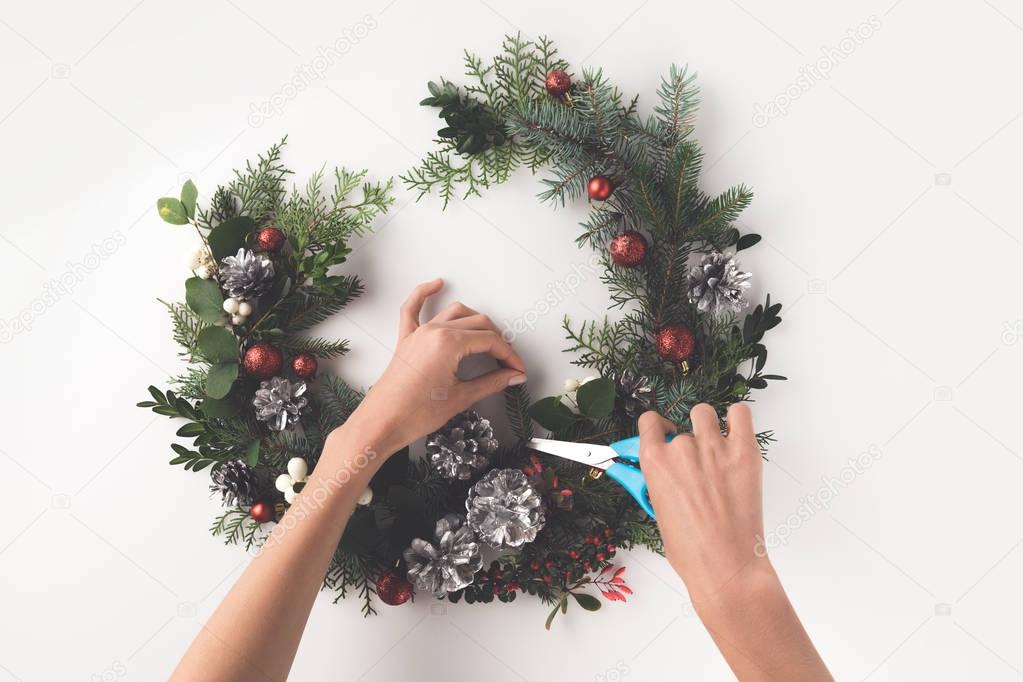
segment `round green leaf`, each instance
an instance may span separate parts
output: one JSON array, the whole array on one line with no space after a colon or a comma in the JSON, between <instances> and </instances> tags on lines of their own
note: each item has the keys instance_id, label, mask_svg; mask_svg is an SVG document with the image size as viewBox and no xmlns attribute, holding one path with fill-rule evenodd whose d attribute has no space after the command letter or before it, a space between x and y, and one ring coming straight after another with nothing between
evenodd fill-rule
<instances>
[{"instance_id":1,"label":"round green leaf","mask_svg":"<svg viewBox=\"0 0 1023 682\"><path fill-rule=\"evenodd\" d=\"M255 230L256 225L254 220L247 216L239 216L225 221L213 228L207 236L207 240L214 257L218 261L227 256L235 255L245 244L246 237Z\"/></svg>"},{"instance_id":2,"label":"round green leaf","mask_svg":"<svg viewBox=\"0 0 1023 682\"><path fill-rule=\"evenodd\" d=\"M197 336L197 349L201 355L212 363L218 363L237 362L239 353L238 341L234 334L224 327L215 326L205 328Z\"/></svg>"},{"instance_id":3,"label":"round green leaf","mask_svg":"<svg viewBox=\"0 0 1023 682\"><path fill-rule=\"evenodd\" d=\"M175 198L171 197L158 198L157 204L158 212L161 218L166 222L176 225L183 225L189 222L188 215L182 202Z\"/></svg>"},{"instance_id":4,"label":"round green leaf","mask_svg":"<svg viewBox=\"0 0 1023 682\"><path fill-rule=\"evenodd\" d=\"M587 382L579 387L577 394L577 401L580 412L591 418L597 419L609 416L614 409L615 391L614 381L607 378L599 378Z\"/></svg>"},{"instance_id":5,"label":"round green leaf","mask_svg":"<svg viewBox=\"0 0 1023 682\"><path fill-rule=\"evenodd\" d=\"M219 399L226 397L239 373L239 366L237 362L222 362L211 367L206 379L206 393L210 398Z\"/></svg>"},{"instance_id":6,"label":"round green leaf","mask_svg":"<svg viewBox=\"0 0 1023 682\"><path fill-rule=\"evenodd\" d=\"M240 404L234 400L224 398L218 399L208 397L201 403L201 409L206 416L214 418L219 418L224 419L232 417L240 411Z\"/></svg>"},{"instance_id":7,"label":"round green leaf","mask_svg":"<svg viewBox=\"0 0 1023 682\"><path fill-rule=\"evenodd\" d=\"M591 611L596 611L600 609L602 605L600 601L595 597L589 594L571 592L572 595L580 606L586 610Z\"/></svg>"},{"instance_id":8,"label":"round green leaf","mask_svg":"<svg viewBox=\"0 0 1023 682\"><path fill-rule=\"evenodd\" d=\"M567 406L562 403L558 396L542 398L527 409L528 415L545 428L551 431L555 431L566 426L572 422L574 416Z\"/></svg>"},{"instance_id":9,"label":"round green leaf","mask_svg":"<svg viewBox=\"0 0 1023 682\"><path fill-rule=\"evenodd\" d=\"M224 317L223 304L223 296L217 282L211 279L206 280L196 277L186 279L186 301L188 305L203 321L212 323L220 320Z\"/></svg>"}]
</instances>

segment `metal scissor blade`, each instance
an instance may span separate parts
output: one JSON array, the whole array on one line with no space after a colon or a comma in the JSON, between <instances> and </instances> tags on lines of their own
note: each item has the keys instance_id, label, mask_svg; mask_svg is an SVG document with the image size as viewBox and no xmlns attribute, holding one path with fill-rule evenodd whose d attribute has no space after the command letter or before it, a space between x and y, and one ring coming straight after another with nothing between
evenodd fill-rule
<instances>
[{"instance_id":1,"label":"metal scissor blade","mask_svg":"<svg viewBox=\"0 0 1023 682\"><path fill-rule=\"evenodd\" d=\"M614 459L617 455L611 447L607 446L546 439L533 438L528 441L527 446L532 449L597 468L605 470L614 463Z\"/></svg>"}]
</instances>

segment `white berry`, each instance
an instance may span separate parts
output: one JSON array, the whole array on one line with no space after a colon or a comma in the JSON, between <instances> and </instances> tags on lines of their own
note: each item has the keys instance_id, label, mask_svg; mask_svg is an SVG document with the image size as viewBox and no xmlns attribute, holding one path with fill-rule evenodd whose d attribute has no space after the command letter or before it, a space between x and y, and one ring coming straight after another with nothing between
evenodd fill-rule
<instances>
[{"instance_id":1,"label":"white berry","mask_svg":"<svg viewBox=\"0 0 1023 682\"><path fill-rule=\"evenodd\" d=\"M237 313L245 317L249 317L253 313L253 308L252 304L246 301L241 301L238 305Z\"/></svg>"},{"instance_id":2,"label":"white berry","mask_svg":"<svg viewBox=\"0 0 1023 682\"><path fill-rule=\"evenodd\" d=\"M373 493L371 488L367 487L360 496L357 501L358 505L366 506L370 504L373 498Z\"/></svg>"},{"instance_id":3,"label":"white berry","mask_svg":"<svg viewBox=\"0 0 1023 682\"><path fill-rule=\"evenodd\" d=\"M591 381L598 379L598 377L594 375L595 376L590 376L585 378L580 382L580 386L585 384Z\"/></svg>"},{"instance_id":4,"label":"white berry","mask_svg":"<svg viewBox=\"0 0 1023 682\"><path fill-rule=\"evenodd\" d=\"M239 314L235 314L231 316L231 321L232 325L237 326L244 324L248 318L245 316Z\"/></svg>"},{"instance_id":5,"label":"white berry","mask_svg":"<svg viewBox=\"0 0 1023 682\"><path fill-rule=\"evenodd\" d=\"M294 490L293 488L289 488L288 490L284 491L284 495L285 501L289 504L293 504L298 494Z\"/></svg>"},{"instance_id":6,"label":"white berry","mask_svg":"<svg viewBox=\"0 0 1023 682\"><path fill-rule=\"evenodd\" d=\"M300 457L295 457L290 459L287 465L287 469L293 482L302 482L306 480L308 473L308 466L305 460Z\"/></svg>"},{"instance_id":7,"label":"white berry","mask_svg":"<svg viewBox=\"0 0 1023 682\"><path fill-rule=\"evenodd\" d=\"M238 300L232 297L229 297L224 300L223 305L223 310L227 313L233 315L239 313L240 303Z\"/></svg>"},{"instance_id":8,"label":"white berry","mask_svg":"<svg viewBox=\"0 0 1023 682\"><path fill-rule=\"evenodd\" d=\"M294 481L288 474L280 474L275 481L275 486L277 490L286 493L293 489Z\"/></svg>"},{"instance_id":9,"label":"white berry","mask_svg":"<svg viewBox=\"0 0 1023 682\"><path fill-rule=\"evenodd\" d=\"M194 269L194 273L200 278L204 280L210 279L211 275L210 271L205 265L200 265Z\"/></svg>"},{"instance_id":10,"label":"white berry","mask_svg":"<svg viewBox=\"0 0 1023 682\"><path fill-rule=\"evenodd\" d=\"M579 388L580 384L577 379L567 379L564 383L564 390L567 392L571 392L575 391Z\"/></svg>"}]
</instances>

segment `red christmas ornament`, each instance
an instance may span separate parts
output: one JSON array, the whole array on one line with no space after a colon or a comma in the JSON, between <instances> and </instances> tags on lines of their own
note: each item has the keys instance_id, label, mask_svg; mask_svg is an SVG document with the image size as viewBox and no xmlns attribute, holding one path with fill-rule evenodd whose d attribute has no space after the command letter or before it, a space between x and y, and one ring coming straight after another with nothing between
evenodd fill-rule
<instances>
[{"instance_id":1,"label":"red christmas ornament","mask_svg":"<svg viewBox=\"0 0 1023 682\"><path fill-rule=\"evenodd\" d=\"M611 179L603 175L598 175L590 179L587 185L587 192L590 199L598 201L604 201L610 197L614 189Z\"/></svg>"},{"instance_id":2,"label":"red christmas ornament","mask_svg":"<svg viewBox=\"0 0 1023 682\"><path fill-rule=\"evenodd\" d=\"M614 237L610 244L609 250L612 261L617 265L630 268L639 265L645 257L648 245L644 236L639 232L632 230L628 230Z\"/></svg>"},{"instance_id":3,"label":"red christmas ornament","mask_svg":"<svg viewBox=\"0 0 1023 682\"><path fill-rule=\"evenodd\" d=\"M283 246L286 239L283 231L275 227L267 227L260 230L257 234L256 240L259 247L262 251L273 254L278 252Z\"/></svg>"},{"instance_id":4,"label":"red christmas ornament","mask_svg":"<svg viewBox=\"0 0 1023 682\"><path fill-rule=\"evenodd\" d=\"M261 502L257 502L250 507L249 514L254 520L260 523L264 523L272 521L275 515L275 511L273 506L267 503Z\"/></svg>"},{"instance_id":5,"label":"red christmas ornament","mask_svg":"<svg viewBox=\"0 0 1023 682\"><path fill-rule=\"evenodd\" d=\"M309 353L300 353L292 359L291 367L294 373L301 378L306 379L311 379L316 373L318 364L316 357Z\"/></svg>"},{"instance_id":6,"label":"red christmas ornament","mask_svg":"<svg viewBox=\"0 0 1023 682\"><path fill-rule=\"evenodd\" d=\"M695 340L691 331L681 325L670 325L661 329L656 336L656 349L659 356L664 360L676 362L684 362L690 357L695 347Z\"/></svg>"},{"instance_id":7,"label":"red christmas ornament","mask_svg":"<svg viewBox=\"0 0 1023 682\"><path fill-rule=\"evenodd\" d=\"M406 602L412 597L413 587L402 573L395 569L389 569L380 575L375 584L377 594L384 603L393 606L400 605Z\"/></svg>"},{"instance_id":8,"label":"red christmas ornament","mask_svg":"<svg viewBox=\"0 0 1023 682\"><path fill-rule=\"evenodd\" d=\"M553 70L546 76L545 85L549 94L555 97L559 97L567 93L571 87L571 77L563 70Z\"/></svg>"},{"instance_id":9,"label":"red christmas ornament","mask_svg":"<svg viewBox=\"0 0 1023 682\"><path fill-rule=\"evenodd\" d=\"M258 379L267 379L280 373L283 363L283 356L278 349L267 343L257 343L247 349L244 354L242 364L246 373Z\"/></svg>"}]
</instances>

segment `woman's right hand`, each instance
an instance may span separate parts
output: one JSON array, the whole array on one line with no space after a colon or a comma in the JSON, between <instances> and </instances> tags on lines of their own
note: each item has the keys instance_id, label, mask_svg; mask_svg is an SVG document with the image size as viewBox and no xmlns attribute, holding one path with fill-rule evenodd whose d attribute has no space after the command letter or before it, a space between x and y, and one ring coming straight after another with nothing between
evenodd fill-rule
<instances>
[{"instance_id":1,"label":"woman's right hand","mask_svg":"<svg viewBox=\"0 0 1023 682\"><path fill-rule=\"evenodd\" d=\"M400 310L398 341L392 361L348 421L358 423L363 432L373 434L373 447L387 455L436 430L452 417L477 402L508 387L524 383L526 379L524 363L488 317L458 302L451 304L428 322L420 324L420 314L425 301L442 289L443 280L437 279L416 286ZM460 380L456 373L460 361L472 354L490 354L502 367L470 380Z\"/></svg>"}]
</instances>

